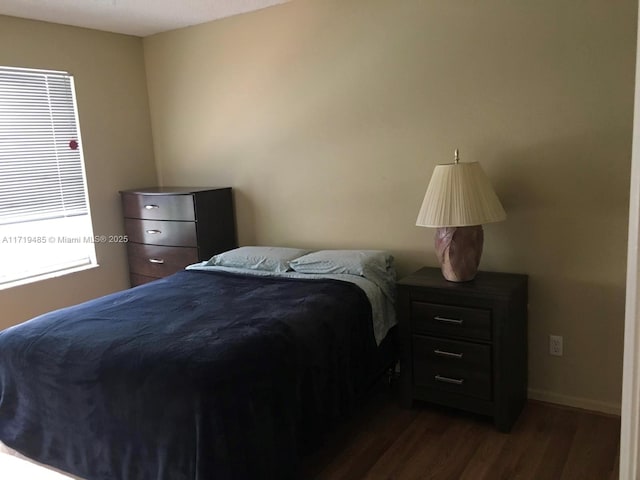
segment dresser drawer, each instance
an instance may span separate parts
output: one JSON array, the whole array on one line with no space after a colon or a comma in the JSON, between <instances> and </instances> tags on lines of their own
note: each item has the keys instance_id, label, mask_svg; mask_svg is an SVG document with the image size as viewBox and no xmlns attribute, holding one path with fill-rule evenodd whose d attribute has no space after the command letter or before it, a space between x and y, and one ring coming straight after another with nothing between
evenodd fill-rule
<instances>
[{"instance_id":1,"label":"dresser drawer","mask_svg":"<svg viewBox=\"0 0 640 480\"><path fill-rule=\"evenodd\" d=\"M150 220L144 220L125 218L125 229L130 242L158 245L173 246L197 247L197 243L196 226L195 222L164 221Z\"/></svg>"},{"instance_id":2,"label":"dresser drawer","mask_svg":"<svg viewBox=\"0 0 640 480\"><path fill-rule=\"evenodd\" d=\"M158 280L158 278L154 277L149 277L137 274L131 273L130 274L130 279L131 287L139 286L140 285L151 282L151 281Z\"/></svg>"},{"instance_id":3,"label":"dresser drawer","mask_svg":"<svg viewBox=\"0 0 640 480\"><path fill-rule=\"evenodd\" d=\"M427 303L414 300L411 304L411 319L413 332L471 338L485 340L491 340L491 312L488 310Z\"/></svg>"},{"instance_id":4,"label":"dresser drawer","mask_svg":"<svg viewBox=\"0 0 640 480\"><path fill-rule=\"evenodd\" d=\"M127 245L130 269L131 273L154 277L162 277L181 271L185 266L198 262L198 252L197 248L183 247L174 247L132 243L130 241Z\"/></svg>"},{"instance_id":5,"label":"dresser drawer","mask_svg":"<svg viewBox=\"0 0 640 480\"><path fill-rule=\"evenodd\" d=\"M414 385L447 391L489 400L492 396L491 381L492 376L491 361L491 346L414 335L412 340L414 353Z\"/></svg>"},{"instance_id":6,"label":"dresser drawer","mask_svg":"<svg viewBox=\"0 0 640 480\"><path fill-rule=\"evenodd\" d=\"M133 194L122 193L123 212L125 217L141 219L158 220L195 221L195 217L194 200L192 195L155 195Z\"/></svg>"}]
</instances>

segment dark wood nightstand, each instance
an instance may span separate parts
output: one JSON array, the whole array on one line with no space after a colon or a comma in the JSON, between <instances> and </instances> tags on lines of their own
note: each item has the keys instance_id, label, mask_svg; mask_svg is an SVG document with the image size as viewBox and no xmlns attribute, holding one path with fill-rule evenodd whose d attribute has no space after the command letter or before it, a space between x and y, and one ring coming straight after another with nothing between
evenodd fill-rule
<instances>
[{"instance_id":1,"label":"dark wood nightstand","mask_svg":"<svg viewBox=\"0 0 640 480\"><path fill-rule=\"evenodd\" d=\"M423 268L398 282L398 310L401 340L401 392L403 404L410 407L415 398L492 417L497 428L501 431L508 432L517 418L527 398L527 275L479 272L472 282L455 283L445 280L439 268Z\"/></svg>"},{"instance_id":2,"label":"dark wood nightstand","mask_svg":"<svg viewBox=\"0 0 640 480\"><path fill-rule=\"evenodd\" d=\"M235 220L231 188L152 187L121 192L125 229L129 241L127 245L131 285L133 287L175 273L190 264L208 259L216 253L237 247Z\"/></svg>"}]
</instances>

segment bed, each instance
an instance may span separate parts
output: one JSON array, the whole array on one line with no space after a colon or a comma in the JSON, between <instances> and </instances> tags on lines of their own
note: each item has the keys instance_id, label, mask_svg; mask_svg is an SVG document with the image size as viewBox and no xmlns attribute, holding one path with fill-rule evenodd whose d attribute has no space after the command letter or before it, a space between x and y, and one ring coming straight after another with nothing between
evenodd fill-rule
<instances>
[{"instance_id":1,"label":"bed","mask_svg":"<svg viewBox=\"0 0 640 480\"><path fill-rule=\"evenodd\" d=\"M325 251L294 256L290 260L271 262L242 262L224 261L224 254L158 281L47 314L0 332L0 442L26 457L88 480L121 480L164 479L177 480L297 478L299 456L317 445L329 428L355 408L375 378L395 362L392 258L383 252Z\"/></svg>"}]
</instances>

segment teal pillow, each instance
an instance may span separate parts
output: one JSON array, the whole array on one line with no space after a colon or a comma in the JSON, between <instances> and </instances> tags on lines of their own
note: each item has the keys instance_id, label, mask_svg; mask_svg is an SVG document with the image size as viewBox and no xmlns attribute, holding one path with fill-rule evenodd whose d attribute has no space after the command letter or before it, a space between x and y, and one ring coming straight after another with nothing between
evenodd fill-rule
<instances>
[{"instance_id":1,"label":"teal pillow","mask_svg":"<svg viewBox=\"0 0 640 480\"><path fill-rule=\"evenodd\" d=\"M361 276L370 280L380 287L390 299L395 296L395 274L392 255L385 251L377 250L321 250L304 255L289 262L290 267L296 272L314 274L348 274Z\"/></svg>"},{"instance_id":2,"label":"teal pillow","mask_svg":"<svg viewBox=\"0 0 640 480\"><path fill-rule=\"evenodd\" d=\"M219 266L278 272L285 272L290 269L289 262L294 259L308 253L308 250L294 248L278 247L252 246L245 246L218 254L212 257L205 265L208 266Z\"/></svg>"}]
</instances>

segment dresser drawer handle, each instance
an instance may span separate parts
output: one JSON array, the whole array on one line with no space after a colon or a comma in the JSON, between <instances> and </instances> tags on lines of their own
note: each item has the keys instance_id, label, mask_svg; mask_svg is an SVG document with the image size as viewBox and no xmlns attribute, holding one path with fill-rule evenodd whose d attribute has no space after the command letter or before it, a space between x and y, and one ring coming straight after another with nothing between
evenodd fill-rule
<instances>
[{"instance_id":1,"label":"dresser drawer handle","mask_svg":"<svg viewBox=\"0 0 640 480\"><path fill-rule=\"evenodd\" d=\"M151 234L160 234L161 232L160 230L152 229L148 230L146 230L146 233Z\"/></svg>"},{"instance_id":2,"label":"dresser drawer handle","mask_svg":"<svg viewBox=\"0 0 640 480\"><path fill-rule=\"evenodd\" d=\"M434 319L435 320L440 322L454 324L458 325L462 325L464 320L462 319L446 318L448 317L435 316Z\"/></svg>"},{"instance_id":3,"label":"dresser drawer handle","mask_svg":"<svg viewBox=\"0 0 640 480\"><path fill-rule=\"evenodd\" d=\"M439 350L440 349L436 349L432 352L437 355L450 358L455 358L459 359L463 358L463 353L457 353Z\"/></svg>"},{"instance_id":4,"label":"dresser drawer handle","mask_svg":"<svg viewBox=\"0 0 640 480\"><path fill-rule=\"evenodd\" d=\"M461 385L464 383L464 379L457 379L439 375L435 375L435 380L439 382L453 384L457 385Z\"/></svg>"},{"instance_id":5,"label":"dresser drawer handle","mask_svg":"<svg viewBox=\"0 0 640 480\"><path fill-rule=\"evenodd\" d=\"M165 263L164 259L160 258L150 258L147 260L151 263L156 264L163 264Z\"/></svg>"},{"instance_id":6,"label":"dresser drawer handle","mask_svg":"<svg viewBox=\"0 0 640 480\"><path fill-rule=\"evenodd\" d=\"M149 204L147 205L145 205L144 208L148 210L157 209L159 208L159 205Z\"/></svg>"}]
</instances>

